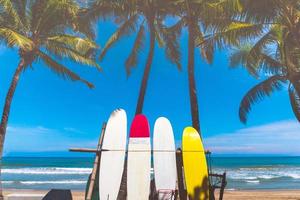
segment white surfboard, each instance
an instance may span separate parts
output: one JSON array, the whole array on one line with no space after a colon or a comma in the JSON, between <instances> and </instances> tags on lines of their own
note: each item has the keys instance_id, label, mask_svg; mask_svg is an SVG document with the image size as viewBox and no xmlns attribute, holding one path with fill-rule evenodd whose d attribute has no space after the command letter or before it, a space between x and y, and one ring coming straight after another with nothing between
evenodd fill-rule
<instances>
[{"instance_id":1,"label":"white surfboard","mask_svg":"<svg viewBox=\"0 0 300 200\"><path fill-rule=\"evenodd\" d=\"M130 135L128 149L128 158L127 181L127 200L148 200L150 191L150 178L151 156L150 131L148 121L144 115L137 115L134 119L131 126L130 131Z\"/></svg>"},{"instance_id":2,"label":"white surfboard","mask_svg":"<svg viewBox=\"0 0 300 200\"><path fill-rule=\"evenodd\" d=\"M177 178L176 163L176 152L173 130L171 124L167 118L161 117L156 120L154 127L153 146L154 172L156 190L158 194L158 200L174 199L175 195L176 183Z\"/></svg>"},{"instance_id":3,"label":"white surfboard","mask_svg":"<svg viewBox=\"0 0 300 200\"><path fill-rule=\"evenodd\" d=\"M99 177L99 196L101 200L116 200L117 198L121 182L124 165L126 145L127 141L127 120L126 113L123 109L118 109L113 112L110 117L107 123L103 141L102 148L109 151L102 151L101 155Z\"/></svg>"}]
</instances>

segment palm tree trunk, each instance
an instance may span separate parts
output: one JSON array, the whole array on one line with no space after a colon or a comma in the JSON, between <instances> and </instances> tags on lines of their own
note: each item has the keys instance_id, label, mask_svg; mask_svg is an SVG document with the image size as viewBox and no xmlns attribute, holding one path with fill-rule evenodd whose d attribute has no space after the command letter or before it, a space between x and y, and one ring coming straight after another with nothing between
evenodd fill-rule
<instances>
[{"instance_id":1,"label":"palm tree trunk","mask_svg":"<svg viewBox=\"0 0 300 200\"><path fill-rule=\"evenodd\" d=\"M5 103L2 116L0 127L0 200L3 200L2 183L1 178L1 174L2 160L4 143L7 126L8 122L11 104L15 90L17 86L19 79L21 73L25 63L24 60L25 59L22 59L19 64L14 74L8 91L6 96Z\"/></svg>"},{"instance_id":2,"label":"palm tree trunk","mask_svg":"<svg viewBox=\"0 0 300 200\"><path fill-rule=\"evenodd\" d=\"M138 99L136 110L136 115L142 113L145 95L150 72L151 67L153 59L154 54L155 42L155 33L154 28L153 19L149 21L150 39L150 47L146 63L143 76Z\"/></svg>"},{"instance_id":3,"label":"palm tree trunk","mask_svg":"<svg viewBox=\"0 0 300 200\"><path fill-rule=\"evenodd\" d=\"M195 47L195 32L194 28L193 19L190 19L190 22L188 26L188 30L189 34L188 39L188 74L189 88L190 102L190 106L192 118L192 125L199 133L201 137L200 123L199 120L199 113L198 106L197 93L195 79L195 69L194 71L195 65L194 61Z\"/></svg>"}]
</instances>

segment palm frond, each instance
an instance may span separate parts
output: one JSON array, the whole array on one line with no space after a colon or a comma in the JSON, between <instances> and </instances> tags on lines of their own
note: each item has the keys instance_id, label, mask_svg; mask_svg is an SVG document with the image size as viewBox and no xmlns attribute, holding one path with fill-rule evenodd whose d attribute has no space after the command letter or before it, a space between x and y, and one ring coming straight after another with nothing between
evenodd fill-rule
<instances>
[{"instance_id":1,"label":"palm frond","mask_svg":"<svg viewBox=\"0 0 300 200\"><path fill-rule=\"evenodd\" d=\"M13 47L17 46L21 48L21 49L28 50L32 50L33 46L33 41L28 38L17 32L11 29L3 27L1 27L0 30L0 38L1 40L6 42L9 47Z\"/></svg>"},{"instance_id":2,"label":"palm frond","mask_svg":"<svg viewBox=\"0 0 300 200\"><path fill-rule=\"evenodd\" d=\"M284 64L280 62L282 61L277 59L272 57L272 56L262 53L261 55L260 64L261 67L260 68L261 71L265 71L266 73L275 74L285 74L286 72L286 68Z\"/></svg>"},{"instance_id":3,"label":"palm frond","mask_svg":"<svg viewBox=\"0 0 300 200\"><path fill-rule=\"evenodd\" d=\"M20 30L20 29L24 28L22 23L22 19L19 17L23 17L21 16L20 16L16 9L16 5L23 3L21 2L17 3L19 4L13 4L17 2L15 2L10 0L0 0L0 6L2 10L2 12L6 13L9 18L10 21L13 21L12 27L16 27L15 28Z\"/></svg>"},{"instance_id":4,"label":"palm frond","mask_svg":"<svg viewBox=\"0 0 300 200\"><path fill-rule=\"evenodd\" d=\"M157 42L159 47L162 48L165 46L165 43L159 32L160 31L155 31L155 38Z\"/></svg>"},{"instance_id":5,"label":"palm frond","mask_svg":"<svg viewBox=\"0 0 300 200\"><path fill-rule=\"evenodd\" d=\"M263 52L257 52L253 53L253 47L249 46L244 46L232 52L229 59L230 60L229 65L231 67L237 67L241 65L242 65L247 69L249 73L255 77L258 77L261 72L267 73L270 74L283 74L285 73L284 66L282 63L271 56L266 54Z\"/></svg>"},{"instance_id":6,"label":"palm frond","mask_svg":"<svg viewBox=\"0 0 300 200\"><path fill-rule=\"evenodd\" d=\"M179 35L178 32L171 28L164 27L166 26L160 22L158 22L155 27L157 34L161 35L161 39L162 38L164 42L165 54L168 59L170 62L175 64L180 71L181 69L181 56L180 47L178 39Z\"/></svg>"},{"instance_id":7,"label":"palm frond","mask_svg":"<svg viewBox=\"0 0 300 200\"><path fill-rule=\"evenodd\" d=\"M232 13L230 14L235 13L241 13L243 10L244 9L242 3L241 5L241 0L218 0L220 1L212 2L213 3L209 2L208 4L209 6L214 7L221 6L219 7L223 8L223 10Z\"/></svg>"},{"instance_id":8,"label":"palm frond","mask_svg":"<svg viewBox=\"0 0 300 200\"><path fill-rule=\"evenodd\" d=\"M48 41L52 42L53 41L55 42L71 48L79 52L84 55L85 54L91 49L95 49L99 47L91 40L87 38L84 38L66 34L60 34L62 35L51 36L53 37L48 37L47 40Z\"/></svg>"},{"instance_id":9,"label":"palm frond","mask_svg":"<svg viewBox=\"0 0 300 200\"><path fill-rule=\"evenodd\" d=\"M249 53L250 56L255 58L260 56L261 53L268 48L268 45L275 45L276 43L276 39L274 37L274 33L272 29L269 31L257 40L250 50Z\"/></svg>"},{"instance_id":10,"label":"palm frond","mask_svg":"<svg viewBox=\"0 0 300 200\"><path fill-rule=\"evenodd\" d=\"M28 13L27 4L28 4L28 0L11 0L18 15L21 22L21 28L20 26L19 30L24 29L24 33L30 30L29 22L29 18L27 17Z\"/></svg>"},{"instance_id":11,"label":"palm frond","mask_svg":"<svg viewBox=\"0 0 300 200\"><path fill-rule=\"evenodd\" d=\"M57 0L40 0L35 2L32 6L32 13L31 28L33 32L42 35L47 36L52 35L53 32L57 33L58 29L62 31L60 32L64 32L66 27L72 29L77 26L77 22L79 10L79 5L75 1L71 0L63 0L65 1Z\"/></svg>"},{"instance_id":12,"label":"palm frond","mask_svg":"<svg viewBox=\"0 0 300 200\"><path fill-rule=\"evenodd\" d=\"M169 27L166 27L167 31L172 32L178 36L179 37L183 28L186 24L186 17L181 17L175 24Z\"/></svg>"},{"instance_id":13,"label":"palm frond","mask_svg":"<svg viewBox=\"0 0 300 200\"><path fill-rule=\"evenodd\" d=\"M133 15L120 26L115 33L112 34L112 35L106 43L99 57L100 60L102 60L109 48L121 38L124 36L131 34L135 31L136 27L136 23L138 19L138 15Z\"/></svg>"},{"instance_id":14,"label":"palm frond","mask_svg":"<svg viewBox=\"0 0 300 200\"><path fill-rule=\"evenodd\" d=\"M241 121L241 122L246 123L247 121L247 116L248 114L251 110L253 104L263 100L265 96L270 96L274 91L282 89L281 88L283 83L287 82L286 81L284 77L277 75L275 75L271 77L258 84L247 92L245 96L243 98L240 104L239 113L239 117Z\"/></svg>"},{"instance_id":15,"label":"palm frond","mask_svg":"<svg viewBox=\"0 0 300 200\"><path fill-rule=\"evenodd\" d=\"M81 8L78 13L77 23L76 30L84 34L88 37L92 39L95 39L96 36L95 31L95 24L94 20L90 20L87 18L86 17L86 13L88 12L88 8Z\"/></svg>"},{"instance_id":16,"label":"palm frond","mask_svg":"<svg viewBox=\"0 0 300 200\"><path fill-rule=\"evenodd\" d=\"M197 44L201 44L203 45L199 45L198 47L200 51L200 53L202 57L207 63L211 64L213 59L214 47L214 45L204 45L205 40L204 33L201 31L199 26L197 26L195 27L197 31L196 32L196 42Z\"/></svg>"},{"instance_id":17,"label":"palm frond","mask_svg":"<svg viewBox=\"0 0 300 200\"><path fill-rule=\"evenodd\" d=\"M125 63L126 70L127 76L129 76L131 71L131 68L136 66L137 65L138 55L140 51L143 47L144 46L145 34L145 29L144 25L141 25L136 37L135 40L133 47L130 54Z\"/></svg>"},{"instance_id":18,"label":"palm frond","mask_svg":"<svg viewBox=\"0 0 300 200\"><path fill-rule=\"evenodd\" d=\"M242 41L244 42L251 41L263 33L264 29L264 25L262 24L255 24L244 22L233 22L226 26L227 27L220 29L222 30L215 30L210 34L205 37L204 41L199 40L201 41L196 45L198 46L202 45L209 46L216 46L221 49L230 45L236 46L240 46Z\"/></svg>"},{"instance_id":19,"label":"palm frond","mask_svg":"<svg viewBox=\"0 0 300 200\"><path fill-rule=\"evenodd\" d=\"M289 87L289 94L291 106L294 114L297 120L300 122L300 95L291 84Z\"/></svg>"},{"instance_id":20,"label":"palm frond","mask_svg":"<svg viewBox=\"0 0 300 200\"><path fill-rule=\"evenodd\" d=\"M258 1L246 0L242 0L244 1L240 1L242 5L243 9L242 16L248 21L250 21L262 23L267 23L274 22L280 11L281 0L262 0ZM283 1L286 2L285 0Z\"/></svg>"},{"instance_id":21,"label":"palm frond","mask_svg":"<svg viewBox=\"0 0 300 200\"><path fill-rule=\"evenodd\" d=\"M87 8L85 8L81 9L79 17L80 17L79 21L86 25L86 21L87 22L91 24L94 23L99 19L104 19L114 17L122 16L126 16L128 14L127 13L124 7L125 4L126 3L118 0L92 0Z\"/></svg>"},{"instance_id":22,"label":"palm frond","mask_svg":"<svg viewBox=\"0 0 300 200\"><path fill-rule=\"evenodd\" d=\"M39 57L46 65L47 66L57 74L63 78L64 79L68 79L74 81L80 81L84 83L90 88L94 88L94 85L91 83L83 79L75 73L70 70L66 67L60 64L54 60L46 54L41 51L39 51L38 54Z\"/></svg>"},{"instance_id":23,"label":"palm frond","mask_svg":"<svg viewBox=\"0 0 300 200\"><path fill-rule=\"evenodd\" d=\"M95 60L84 54L74 49L67 46L60 45L59 43L55 43L53 40L52 43L48 43L46 46L47 51L48 51L61 58L68 58L78 63L84 64L85 65L92 66L96 67L99 71L102 71L102 69L95 61Z\"/></svg>"}]
</instances>

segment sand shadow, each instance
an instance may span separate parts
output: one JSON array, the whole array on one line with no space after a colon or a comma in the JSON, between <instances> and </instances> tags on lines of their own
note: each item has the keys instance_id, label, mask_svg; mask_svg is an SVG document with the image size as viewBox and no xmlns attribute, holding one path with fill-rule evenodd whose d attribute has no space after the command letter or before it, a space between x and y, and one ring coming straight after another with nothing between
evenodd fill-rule
<instances>
[{"instance_id":1,"label":"sand shadow","mask_svg":"<svg viewBox=\"0 0 300 200\"><path fill-rule=\"evenodd\" d=\"M188 195L189 199L190 200L210 200L209 195L209 181L207 176L203 179L202 183L202 187L198 187L194 188L194 196L190 195Z\"/></svg>"}]
</instances>

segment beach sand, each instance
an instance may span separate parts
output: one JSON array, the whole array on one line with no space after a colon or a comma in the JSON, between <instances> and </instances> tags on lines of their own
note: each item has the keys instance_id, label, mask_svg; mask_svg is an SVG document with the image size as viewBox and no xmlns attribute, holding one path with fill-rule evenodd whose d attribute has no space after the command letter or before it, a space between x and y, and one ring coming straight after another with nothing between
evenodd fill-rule
<instances>
[{"instance_id":1,"label":"beach sand","mask_svg":"<svg viewBox=\"0 0 300 200\"><path fill-rule=\"evenodd\" d=\"M224 196L224 200L300 200L300 190L242 190L230 191L226 190Z\"/></svg>"},{"instance_id":2,"label":"beach sand","mask_svg":"<svg viewBox=\"0 0 300 200\"><path fill-rule=\"evenodd\" d=\"M235 191L225 191L224 198L224 200L300 200L300 190L239 190ZM5 191L5 195L14 193L21 194L43 194L43 195L47 193L47 191L39 190L23 190L11 189ZM83 200L84 198L84 191L72 191L73 199L76 200Z\"/></svg>"},{"instance_id":3,"label":"beach sand","mask_svg":"<svg viewBox=\"0 0 300 200\"><path fill-rule=\"evenodd\" d=\"M35 190L19 189L7 189L9 190L4 190L4 196L6 196L12 194L19 194L32 195L30 194L36 195L40 195L44 196L49 192L46 190ZM78 191L74 190L76 191L72 191L73 200L84 200L84 195L85 195L84 191Z\"/></svg>"}]
</instances>

